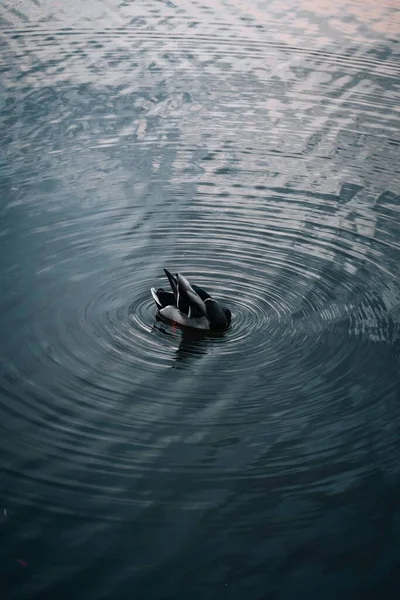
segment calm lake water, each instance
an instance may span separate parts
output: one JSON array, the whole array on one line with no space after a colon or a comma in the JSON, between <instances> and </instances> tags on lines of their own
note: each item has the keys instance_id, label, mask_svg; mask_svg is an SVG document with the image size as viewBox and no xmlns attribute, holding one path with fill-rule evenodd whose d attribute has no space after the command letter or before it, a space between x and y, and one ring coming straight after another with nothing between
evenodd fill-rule
<instances>
[{"instance_id":1,"label":"calm lake water","mask_svg":"<svg viewBox=\"0 0 400 600\"><path fill-rule=\"evenodd\" d=\"M211 600L385 599L398 597L400 550L400 326L399 13L397 0L316 0L182 0L178 1L48 0L4 0L0 8L0 466L0 595L3 600ZM194 336L157 322L149 288L164 284L163 267L180 271L224 300L233 312L232 328L221 336Z\"/></svg>"}]
</instances>

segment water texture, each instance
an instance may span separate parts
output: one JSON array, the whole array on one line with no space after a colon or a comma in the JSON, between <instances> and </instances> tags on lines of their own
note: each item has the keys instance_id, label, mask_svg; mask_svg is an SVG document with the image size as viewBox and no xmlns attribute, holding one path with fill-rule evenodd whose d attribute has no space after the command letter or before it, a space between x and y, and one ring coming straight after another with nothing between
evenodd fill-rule
<instances>
[{"instance_id":1,"label":"water texture","mask_svg":"<svg viewBox=\"0 0 400 600\"><path fill-rule=\"evenodd\" d=\"M5 600L123 599L164 600L268 600L397 598L400 579L400 332L399 9L396 0L230 1L4 0L0 8L0 593ZM180 271L221 299L233 310L232 328L221 336L184 332L157 321L149 287L165 284L162 267Z\"/></svg>"}]
</instances>

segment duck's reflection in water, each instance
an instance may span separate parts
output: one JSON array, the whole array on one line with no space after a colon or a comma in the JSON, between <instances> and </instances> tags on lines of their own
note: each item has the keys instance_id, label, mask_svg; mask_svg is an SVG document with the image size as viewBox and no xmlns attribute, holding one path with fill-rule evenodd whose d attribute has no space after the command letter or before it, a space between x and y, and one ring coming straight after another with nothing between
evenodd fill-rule
<instances>
[{"instance_id":1,"label":"duck's reflection in water","mask_svg":"<svg viewBox=\"0 0 400 600\"><path fill-rule=\"evenodd\" d=\"M198 359L206 355L210 346L214 344L217 340L221 341L228 331L213 332L172 325L157 314L154 326L159 333L168 336L177 340L178 335L180 335L179 345L176 351L174 361L172 368L188 366L193 359Z\"/></svg>"}]
</instances>

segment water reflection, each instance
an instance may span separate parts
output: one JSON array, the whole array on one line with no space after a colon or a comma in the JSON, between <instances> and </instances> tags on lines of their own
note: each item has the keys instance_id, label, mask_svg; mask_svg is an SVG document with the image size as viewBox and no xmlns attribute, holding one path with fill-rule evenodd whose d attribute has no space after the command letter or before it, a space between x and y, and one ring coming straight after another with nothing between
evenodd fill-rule
<instances>
[{"instance_id":1,"label":"water reflection","mask_svg":"<svg viewBox=\"0 0 400 600\"><path fill-rule=\"evenodd\" d=\"M397 4L392 0L383 3L237 0L162 2L5 2L0 7L2 46L0 97L0 414L3 467L0 491L5 510L1 554L7 598L68 598L72 596L124 598L128 589L145 598L263 597L290 598L321 596L363 598L396 582L400 461L399 373L400 287L398 116ZM231 329L221 336L172 329L157 321L149 291L167 263L226 299L235 314ZM10 564L20 556L32 569L24 580Z\"/></svg>"},{"instance_id":2,"label":"water reflection","mask_svg":"<svg viewBox=\"0 0 400 600\"><path fill-rule=\"evenodd\" d=\"M205 331L173 326L167 323L157 313L156 318L158 323L155 327L157 331L176 340L178 336L179 344L175 354L175 364L171 367L183 367L194 359L198 359L207 354L209 347L215 344L216 340L222 341L228 332L209 332Z\"/></svg>"}]
</instances>

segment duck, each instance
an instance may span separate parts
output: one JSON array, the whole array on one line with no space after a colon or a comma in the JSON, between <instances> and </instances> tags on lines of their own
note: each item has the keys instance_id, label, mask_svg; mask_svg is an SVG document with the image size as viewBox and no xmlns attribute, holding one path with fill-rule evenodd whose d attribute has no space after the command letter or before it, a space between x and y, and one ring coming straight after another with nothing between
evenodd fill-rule
<instances>
[{"instance_id":1,"label":"duck","mask_svg":"<svg viewBox=\"0 0 400 600\"><path fill-rule=\"evenodd\" d=\"M228 329L231 322L231 311L225 306L217 301L206 291L202 288L196 285L191 285L186 277L179 273L173 274L165 268L164 272L168 279L172 291L167 291L162 288L156 290L154 286L151 289L151 294L154 300L158 310L158 314L165 319L185 327L196 329L215 331Z\"/></svg>"}]
</instances>

